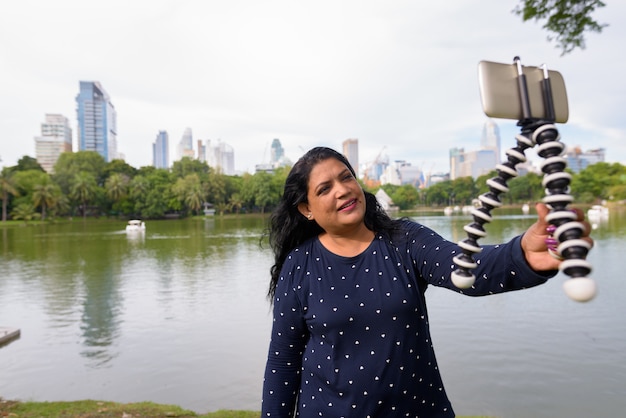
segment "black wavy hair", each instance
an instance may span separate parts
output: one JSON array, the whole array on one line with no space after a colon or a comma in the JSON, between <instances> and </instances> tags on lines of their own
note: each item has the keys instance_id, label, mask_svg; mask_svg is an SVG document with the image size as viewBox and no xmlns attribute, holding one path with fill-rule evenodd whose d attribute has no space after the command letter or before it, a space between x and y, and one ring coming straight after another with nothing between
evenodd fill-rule
<instances>
[{"instance_id":1,"label":"black wavy hair","mask_svg":"<svg viewBox=\"0 0 626 418\"><path fill-rule=\"evenodd\" d=\"M347 166L351 173L356 179L356 174L353 168L344 155L330 148L324 147L315 147L310 150L297 161L290 171L285 182L284 191L278 205L271 215L269 221L269 242L274 254L274 263L270 270L271 278L268 294L268 298L273 301L274 296L281 269L288 254L296 247L307 240L322 233L323 229L314 221L309 221L298 211L298 204L307 202L308 184L311 171L315 165L330 158L334 158ZM373 231L390 233L398 228L398 222L390 218L372 193L364 191L366 207L364 222L367 228Z\"/></svg>"}]
</instances>

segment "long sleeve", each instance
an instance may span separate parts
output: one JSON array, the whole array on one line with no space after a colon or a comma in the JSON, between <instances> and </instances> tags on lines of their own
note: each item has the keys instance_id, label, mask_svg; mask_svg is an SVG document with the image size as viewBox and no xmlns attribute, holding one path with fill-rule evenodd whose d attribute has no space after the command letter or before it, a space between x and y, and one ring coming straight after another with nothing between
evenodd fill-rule
<instances>
[{"instance_id":1,"label":"long sleeve","mask_svg":"<svg viewBox=\"0 0 626 418\"><path fill-rule=\"evenodd\" d=\"M300 376L302 364L302 355L306 341L307 332L302 309L295 292L288 283L293 272L289 270L289 263L286 263L277 286L273 310L273 324L263 387L262 417L272 417L289 418L293 416L300 383Z\"/></svg>"},{"instance_id":2,"label":"long sleeve","mask_svg":"<svg viewBox=\"0 0 626 418\"><path fill-rule=\"evenodd\" d=\"M428 228L415 223L409 230L408 236L409 242L409 249L417 274L430 284L451 289L460 293L472 296L479 296L528 288L544 283L557 272L536 272L530 268L525 259L521 245L521 235L504 244L482 246L483 250L473 257L479 266L472 272L476 277L476 283L469 289L459 289L454 286L450 278L451 273L457 268L451 259L461 251L457 244L446 240Z\"/></svg>"}]
</instances>

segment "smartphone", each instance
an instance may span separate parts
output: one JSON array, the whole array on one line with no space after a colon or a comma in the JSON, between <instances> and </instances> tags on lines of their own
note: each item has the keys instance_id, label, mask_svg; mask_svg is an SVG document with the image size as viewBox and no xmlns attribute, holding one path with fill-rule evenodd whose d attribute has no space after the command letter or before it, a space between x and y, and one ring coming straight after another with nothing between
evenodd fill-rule
<instances>
[{"instance_id":1,"label":"smartphone","mask_svg":"<svg viewBox=\"0 0 626 418\"><path fill-rule=\"evenodd\" d=\"M507 119L514 119L519 120L523 119L523 114L517 78L518 70L516 63L508 64L486 61L481 61L478 66L480 94L484 113L489 117ZM547 118L543 96L541 82L544 77L544 69L540 67L522 66L526 78L531 117L541 119ZM554 122L563 123L567 122L569 114L567 95L564 80L560 72L548 70L553 99L555 118Z\"/></svg>"}]
</instances>

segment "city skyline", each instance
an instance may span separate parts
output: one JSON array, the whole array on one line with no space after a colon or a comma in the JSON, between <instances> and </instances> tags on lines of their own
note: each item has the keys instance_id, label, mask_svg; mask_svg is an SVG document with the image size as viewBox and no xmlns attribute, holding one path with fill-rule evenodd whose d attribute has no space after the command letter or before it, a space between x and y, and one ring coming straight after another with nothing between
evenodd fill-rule
<instances>
[{"instance_id":1,"label":"city skyline","mask_svg":"<svg viewBox=\"0 0 626 418\"><path fill-rule=\"evenodd\" d=\"M412 172L408 177L415 176L413 171L417 170L417 176L436 176L442 179L448 177L452 179L467 176L476 178L494 169L496 164L507 159L500 145L499 125L489 118L481 130L480 139L466 144L468 148L453 148L449 150L449 165L447 170L433 171L434 163L429 168L424 165L416 166L413 162L398 158L392 158L384 152L387 146L383 146L376 159L358 163L359 145L358 138L349 138L342 141L339 150L346 156L357 172L358 177L367 180L363 175L372 175L371 180L379 180L382 173L376 174L376 166L380 166L382 170L395 164ZM228 175L243 174L235 170L235 150L228 143L218 140L216 146L211 145L211 140L194 139L191 127L186 127L172 159L169 144L169 134L166 130L159 131L152 145L152 161L150 165L155 167L169 169L172 163L185 157L202 161ZM67 118L62 115L46 114L46 122L41 124L42 137L33 137L37 145L35 157L46 171L50 172L61 152L76 152L67 141L73 136ZM577 146L566 146L564 151L569 165L577 165L571 168L576 172L595 162L605 161L606 151L603 147L584 150ZM274 138L271 143L269 161L257 164L253 172L266 170L295 163L286 154L279 138ZM540 158L532 159L532 150L527 150L526 154L529 160L521 170L525 173L531 165L538 174ZM62 141L63 145L50 154L50 140L54 142ZM421 187L430 182L428 179ZM123 154L119 158L124 160ZM401 177L398 181L404 181Z\"/></svg>"},{"instance_id":2,"label":"city skyline","mask_svg":"<svg viewBox=\"0 0 626 418\"><path fill-rule=\"evenodd\" d=\"M486 120L478 94L477 63L483 59L508 63L518 54L526 65L546 64L564 74L570 106L570 120L559 127L564 144L585 149L606 148L608 162L626 163L626 121L620 116L626 100L626 84L621 76L626 64L613 58L626 32L626 4L611 2L594 14L598 21L610 25L600 34L586 34L587 48L562 57L539 24L522 21L510 11L518 1L472 0L451 7L443 3L418 4L402 0L392 3L369 0L305 4L273 0L264 5L245 0L223 3L122 2L113 0L104 7L73 0L29 6L29 2L16 2L0 16L0 56L4 60L0 72L0 132L0 166L12 166L24 155L34 156L34 140L43 114L61 114L69 118L75 133L75 97L77 80L99 80L113 99L118 116L117 145L129 164L138 167L152 164L151 146L158 131L168 131L173 152L186 127L191 127L196 138L226 141L236 150L236 170L253 172L256 165L267 161L272 140L280 137L286 157L294 161L312 146L324 145L339 149L346 138L359 138L359 159L362 163L373 160L384 145L392 159L404 159L418 166L434 164L434 171L449 171L448 149L473 147ZM503 150L513 145L518 129L515 121L498 120ZM23 29L24 20L33 23L27 37Z\"/></svg>"}]
</instances>

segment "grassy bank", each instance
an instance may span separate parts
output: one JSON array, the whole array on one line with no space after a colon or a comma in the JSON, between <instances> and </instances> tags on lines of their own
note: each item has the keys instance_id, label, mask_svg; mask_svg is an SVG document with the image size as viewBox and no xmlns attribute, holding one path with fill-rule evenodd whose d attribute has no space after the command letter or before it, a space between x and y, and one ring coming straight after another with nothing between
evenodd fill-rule
<instances>
[{"instance_id":1,"label":"grassy bank","mask_svg":"<svg viewBox=\"0 0 626 418\"><path fill-rule=\"evenodd\" d=\"M154 418L260 418L260 411L248 411L220 410L204 414L198 414L192 411L183 409L177 406L157 404L151 402L131 403L126 404L111 402L89 400L68 402L31 402L11 401L0 398L0 417L29 418ZM489 418L475 416L466 418Z\"/></svg>"},{"instance_id":2,"label":"grassy bank","mask_svg":"<svg viewBox=\"0 0 626 418\"><path fill-rule=\"evenodd\" d=\"M0 399L0 417L29 418L137 418L163 418L167 417L186 418L259 418L260 414L258 411L219 411L203 414L198 414L192 411L183 409L177 406L156 404L151 402L131 403L126 404L111 402L89 400L68 402L29 402L11 401Z\"/></svg>"}]
</instances>

